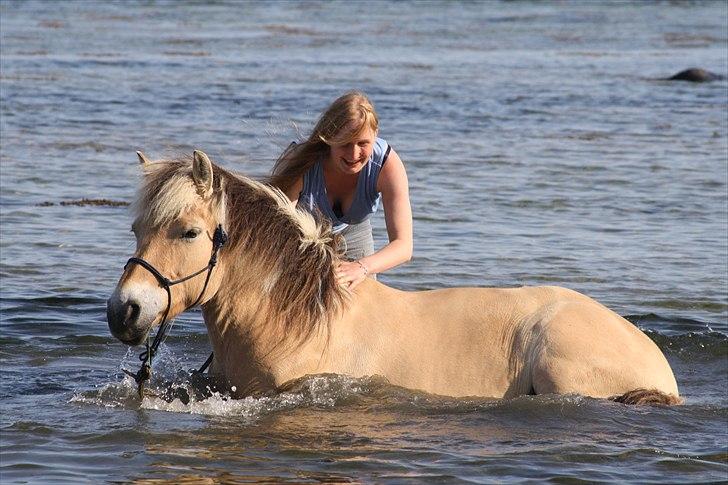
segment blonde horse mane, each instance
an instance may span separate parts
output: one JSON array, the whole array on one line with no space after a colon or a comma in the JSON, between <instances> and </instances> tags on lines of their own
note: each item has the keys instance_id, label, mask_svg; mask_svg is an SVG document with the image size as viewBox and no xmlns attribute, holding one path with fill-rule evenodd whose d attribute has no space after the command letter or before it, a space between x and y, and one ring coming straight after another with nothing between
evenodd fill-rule
<instances>
[{"instance_id":1,"label":"blonde horse mane","mask_svg":"<svg viewBox=\"0 0 728 485\"><path fill-rule=\"evenodd\" d=\"M213 164L213 191L209 199L210 210L229 235L229 243L221 249L220 258L226 258L228 272L223 283L226 293L222 298L240 298L244 286L256 288L261 297L256 312L269 330L281 332L281 340L302 342L319 328L328 329L330 322L344 309L350 293L338 284L334 270L337 259L337 243L328 224L319 222L309 213L296 208L280 190L246 177L229 172ZM176 159L144 164L145 177L132 208L136 217L135 224L143 224L147 228L158 228L171 222L185 211L199 203L201 197L192 178L192 159ZM239 262L244 260L246 267L241 269ZM234 304L222 302L222 306Z\"/></svg>"}]
</instances>

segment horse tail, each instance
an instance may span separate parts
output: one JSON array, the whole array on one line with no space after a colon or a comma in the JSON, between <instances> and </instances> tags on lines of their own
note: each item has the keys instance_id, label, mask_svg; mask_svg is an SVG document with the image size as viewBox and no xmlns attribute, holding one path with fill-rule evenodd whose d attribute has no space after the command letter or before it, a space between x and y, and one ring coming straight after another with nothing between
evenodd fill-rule
<instances>
[{"instance_id":1,"label":"horse tail","mask_svg":"<svg viewBox=\"0 0 728 485\"><path fill-rule=\"evenodd\" d=\"M632 405L678 405L683 403L683 399L675 395L662 392L656 389L651 389L639 388L627 392L621 395L612 397L610 399L616 402Z\"/></svg>"}]
</instances>

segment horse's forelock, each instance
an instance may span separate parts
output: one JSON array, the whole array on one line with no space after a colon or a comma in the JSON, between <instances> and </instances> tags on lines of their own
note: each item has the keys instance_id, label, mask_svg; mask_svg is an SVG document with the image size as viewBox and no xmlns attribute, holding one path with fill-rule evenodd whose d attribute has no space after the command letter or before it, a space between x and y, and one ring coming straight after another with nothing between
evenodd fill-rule
<instances>
[{"instance_id":1,"label":"horse's forelock","mask_svg":"<svg viewBox=\"0 0 728 485\"><path fill-rule=\"evenodd\" d=\"M135 218L149 227L159 227L169 223L199 203L200 196L192 178L192 169L191 160L173 160L151 163L143 166L144 178L132 208ZM211 202L211 209L216 212L218 222L224 224L225 210L225 204L223 190L218 190L213 196Z\"/></svg>"}]
</instances>

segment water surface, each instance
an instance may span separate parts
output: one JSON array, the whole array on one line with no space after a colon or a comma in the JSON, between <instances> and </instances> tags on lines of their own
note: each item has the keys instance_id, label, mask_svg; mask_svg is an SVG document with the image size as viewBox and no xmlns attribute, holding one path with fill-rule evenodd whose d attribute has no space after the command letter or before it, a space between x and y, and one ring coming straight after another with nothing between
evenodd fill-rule
<instances>
[{"instance_id":1,"label":"water surface","mask_svg":"<svg viewBox=\"0 0 728 485\"><path fill-rule=\"evenodd\" d=\"M704 482L728 479L728 82L697 84L659 80L691 66L728 74L728 9L724 2L619 3L461 2L331 3L5 2L0 2L0 246L1 478L4 483L171 481L210 479L221 482L505 483L530 479L556 481ZM209 349L199 311L180 316L155 368L153 387L168 397L139 399L121 368L137 368L137 355L109 336L104 305L134 247L127 207L60 205L86 197L131 202L139 176L134 150L143 149L152 159L202 149L225 167L258 177L267 173L279 151L300 133L304 134L331 100L352 87L368 92L380 113L382 134L397 150L408 168L415 222L415 253L412 262L381 277L387 284L410 290L457 286L563 285L586 293L633 321L661 347L673 367L686 405L672 408L637 408L576 396L536 396L507 400L442 398L394 387L375 377L314 376L280 396L232 401L221 395L194 396L202 387L185 373L203 362ZM381 213L375 222L379 244L386 239Z\"/></svg>"}]
</instances>

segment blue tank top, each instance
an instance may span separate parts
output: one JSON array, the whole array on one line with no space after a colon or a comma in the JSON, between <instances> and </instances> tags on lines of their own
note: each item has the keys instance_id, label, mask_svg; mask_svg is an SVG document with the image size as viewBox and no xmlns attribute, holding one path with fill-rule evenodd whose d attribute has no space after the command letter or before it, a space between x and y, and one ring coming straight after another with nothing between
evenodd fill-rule
<instances>
[{"instance_id":1,"label":"blue tank top","mask_svg":"<svg viewBox=\"0 0 728 485\"><path fill-rule=\"evenodd\" d=\"M298 199L298 206L305 209L314 214L318 211L324 216L331 220L334 232L340 232L349 225L359 223L369 218L376 212L381 199L381 195L376 188L379 175L391 148L385 140L377 138L374 144L374 149L368 162L359 173L354 197L351 206L346 214L336 214L329 202L326 190L322 160L318 160L303 176L303 187Z\"/></svg>"}]
</instances>

